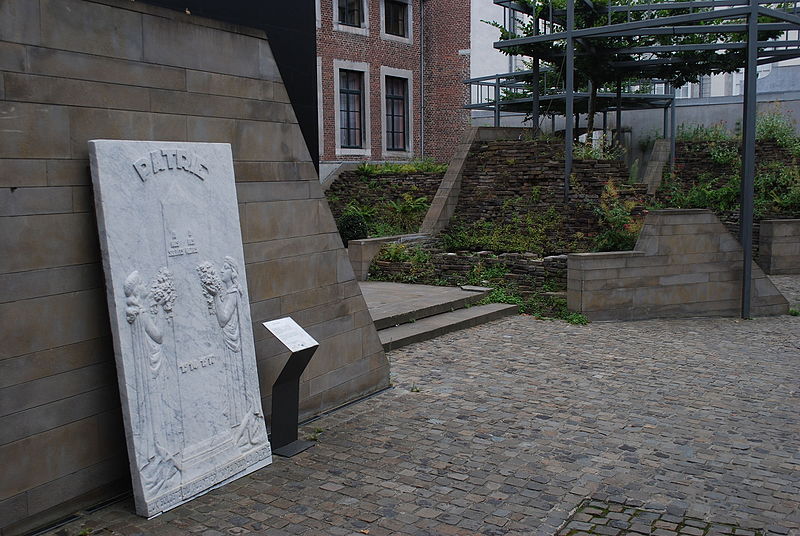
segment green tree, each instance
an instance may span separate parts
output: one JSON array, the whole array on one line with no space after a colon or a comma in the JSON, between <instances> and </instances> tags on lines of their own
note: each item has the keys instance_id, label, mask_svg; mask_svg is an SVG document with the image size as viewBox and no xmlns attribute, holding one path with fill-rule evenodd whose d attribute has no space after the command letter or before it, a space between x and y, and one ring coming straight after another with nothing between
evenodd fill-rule
<instances>
[{"instance_id":1,"label":"green tree","mask_svg":"<svg viewBox=\"0 0 800 536\"><path fill-rule=\"evenodd\" d=\"M670 51L659 49L645 52L644 47L679 45L707 45L746 42L746 34L731 32L681 34L608 36L575 39L575 88L589 93L587 116L587 132L593 131L598 91L615 91L617 83L633 80L650 79L663 79L677 88L689 82L698 82L701 76L736 71L744 66L746 50L742 49L709 48L704 50L684 50ZM595 0L591 2L575 0L575 28L580 29L671 16L695 13L711 8L692 8L690 0L669 0L687 3L687 8L663 10L619 11L608 13L609 0ZM500 40L506 40L537 35L543 21L553 25L555 32L566 31L566 0L516 0L529 16L518 23L515 32L496 22L488 22L500 30ZM562 85L564 78L566 39L559 39L501 49L506 54L537 58L551 71L550 80ZM693 23L699 25L742 23L744 19L712 19ZM759 40L775 39L782 34L778 31L759 31ZM633 61L644 60L672 60L659 65L637 66ZM665 0L633 0L629 5L658 3ZM540 94L549 90L540 82ZM772 22L771 18L761 17L759 22Z\"/></svg>"}]
</instances>

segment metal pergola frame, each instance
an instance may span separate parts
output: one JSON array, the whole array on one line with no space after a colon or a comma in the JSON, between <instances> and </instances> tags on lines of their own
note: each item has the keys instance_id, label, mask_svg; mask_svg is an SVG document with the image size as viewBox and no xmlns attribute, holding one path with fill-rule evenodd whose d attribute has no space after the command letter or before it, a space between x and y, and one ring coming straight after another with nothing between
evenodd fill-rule
<instances>
[{"instance_id":1,"label":"metal pergola frame","mask_svg":"<svg viewBox=\"0 0 800 536\"><path fill-rule=\"evenodd\" d=\"M620 49L602 49L607 56L642 55L638 60L609 61L607 65L622 81L627 73L659 69L687 61L679 55L686 52L716 50L745 50L743 111L741 207L740 212L740 241L744 250L741 318L750 318L751 299L753 210L755 167L756 87L758 65L800 57L800 40L759 41L758 32L800 30L800 0L777 2L770 0L699 0L633 3L617 5L597 6L590 0L577 0L581 9L591 10L595 15L607 15L607 24L583 28L575 28L576 0L566 0L566 9L554 9L551 0L548 9L536 13L530 4L514 0L493 0L496 4L535 18L534 35L498 41L493 46L501 50L528 45L565 42L565 52L541 57L533 57L531 75L535 78L530 99L534 122L537 127L540 104L539 85L539 59L550 61L563 58L565 79L565 150L564 195L569 199L569 181L572 170L574 114L576 97L575 86L575 53L592 54L592 49L586 52L576 51L576 41L586 46L595 38L650 35L745 34L740 41L716 44L702 43L686 43L649 47L631 47ZM627 14L626 22L613 22L613 14ZM617 98L620 99L620 85L618 81ZM672 135L673 155L675 139ZM759 17L772 20L759 21ZM665 53L667 57L654 57Z\"/></svg>"}]
</instances>

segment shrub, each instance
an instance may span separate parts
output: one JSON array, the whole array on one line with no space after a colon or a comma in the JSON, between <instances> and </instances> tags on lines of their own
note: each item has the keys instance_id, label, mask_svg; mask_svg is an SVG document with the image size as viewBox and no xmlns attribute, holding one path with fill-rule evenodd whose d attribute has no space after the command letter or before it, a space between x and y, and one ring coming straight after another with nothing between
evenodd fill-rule
<instances>
[{"instance_id":1,"label":"shrub","mask_svg":"<svg viewBox=\"0 0 800 536\"><path fill-rule=\"evenodd\" d=\"M595 251L627 251L633 249L644 221L641 217L636 218L632 215L632 211L637 205L637 201L633 200L624 201L620 196L619 192L613 180L609 180L605 185L597 212L602 230L595 239Z\"/></svg>"},{"instance_id":2,"label":"shrub","mask_svg":"<svg viewBox=\"0 0 800 536\"><path fill-rule=\"evenodd\" d=\"M350 240L354 240L367 238L369 233L367 222L363 215L358 213L351 213L345 212L337 221L337 226L343 242L346 247Z\"/></svg>"},{"instance_id":3,"label":"shrub","mask_svg":"<svg viewBox=\"0 0 800 536\"><path fill-rule=\"evenodd\" d=\"M740 162L740 157L738 149L736 145L732 143L715 143L717 142L711 144L709 151L711 158L716 164L725 165L733 165Z\"/></svg>"},{"instance_id":4,"label":"shrub","mask_svg":"<svg viewBox=\"0 0 800 536\"><path fill-rule=\"evenodd\" d=\"M775 109L759 114L756 123L756 139L760 141L774 141L780 146L786 149L794 156L800 156L800 138L797 134L795 128L795 123L793 119L776 107Z\"/></svg>"},{"instance_id":5,"label":"shrub","mask_svg":"<svg viewBox=\"0 0 800 536\"><path fill-rule=\"evenodd\" d=\"M375 175L392 174L432 173L441 173L447 170L447 164L434 162L432 159L419 159L406 162L389 162L378 164L361 163L356 169L356 173L363 177L367 177Z\"/></svg>"},{"instance_id":6,"label":"shrub","mask_svg":"<svg viewBox=\"0 0 800 536\"><path fill-rule=\"evenodd\" d=\"M730 141L735 138L726 128L725 122L721 122L707 127L700 124L682 124L677 126L676 141L692 142L699 141Z\"/></svg>"}]
</instances>

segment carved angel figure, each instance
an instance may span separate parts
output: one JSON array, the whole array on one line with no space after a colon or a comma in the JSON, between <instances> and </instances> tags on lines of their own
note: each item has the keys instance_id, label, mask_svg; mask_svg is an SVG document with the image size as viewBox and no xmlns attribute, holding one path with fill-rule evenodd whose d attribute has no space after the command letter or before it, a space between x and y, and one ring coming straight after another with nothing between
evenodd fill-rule
<instances>
[{"instance_id":1,"label":"carved angel figure","mask_svg":"<svg viewBox=\"0 0 800 536\"><path fill-rule=\"evenodd\" d=\"M168 389L167 364L163 348L164 336L159 320L159 310L170 313L175 300L175 291L171 273L165 268L161 268L148 289L137 270L126 278L123 288L126 298L126 318L131 327L136 386L137 421L133 432L140 436L140 446L137 450L139 457L137 461L146 489L155 492L180 470L173 458L170 433L165 417L167 409L162 395Z\"/></svg>"},{"instance_id":2,"label":"carved angel figure","mask_svg":"<svg viewBox=\"0 0 800 536\"><path fill-rule=\"evenodd\" d=\"M222 331L226 361L229 372L230 413L229 417L232 428L238 425L236 436L236 443L244 449L267 440L262 432L265 428L259 425L259 420L263 420L260 403L253 395L255 390L251 387L252 378L247 378L242 351L240 310L243 293L239 280L238 266L232 257L226 255L218 278L212 263L205 262L197 268L205 294L212 297L217 321Z\"/></svg>"}]
</instances>

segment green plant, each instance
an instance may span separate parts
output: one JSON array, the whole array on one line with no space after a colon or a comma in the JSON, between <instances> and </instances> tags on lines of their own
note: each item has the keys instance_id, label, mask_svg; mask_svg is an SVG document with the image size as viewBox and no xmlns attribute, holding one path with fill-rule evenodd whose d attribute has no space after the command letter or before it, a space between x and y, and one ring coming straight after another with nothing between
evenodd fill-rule
<instances>
[{"instance_id":1,"label":"green plant","mask_svg":"<svg viewBox=\"0 0 800 536\"><path fill-rule=\"evenodd\" d=\"M800 316L800 310L792 308L790 308L788 314L792 316Z\"/></svg>"},{"instance_id":2,"label":"green plant","mask_svg":"<svg viewBox=\"0 0 800 536\"><path fill-rule=\"evenodd\" d=\"M633 250L644 220L640 217L633 217L632 211L638 203L634 200L623 200L616 185L613 180L609 180L603 190L597 212L602 230L595 239L595 251L622 251Z\"/></svg>"},{"instance_id":3,"label":"green plant","mask_svg":"<svg viewBox=\"0 0 800 536\"><path fill-rule=\"evenodd\" d=\"M429 204L426 196L415 197L408 193L403 193L398 201L387 201L387 204L390 209L396 213L401 215L418 214L428 210Z\"/></svg>"},{"instance_id":4,"label":"green plant","mask_svg":"<svg viewBox=\"0 0 800 536\"><path fill-rule=\"evenodd\" d=\"M760 141L775 141L778 145L787 149L794 156L800 156L800 138L797 134L795 128L795 121L777 106L773 109L759 114L756 121L756 139Z\"/></svg>"},{"instance_id":5,"label":"green plant","mask_svg":"<svg viewBox=\"0 0 800 536\"><path fill-rule=\"evenodd\" d=\"M431 173L444 173L447 169L447 164L434 162L432 159L419 159L406 162L389 162L378 164L361 163L356 170L357 174L363 177L367 177L373 175L396 174Z\"/></svg>"},{"instance_id":6,"label":"green plant","mask_svg":"<svg viewBox=\"0 0 800 536\"><path fill-rule=\"evenodd\" d=\"M551 248L561 246L552 237L558 237L563 230L563 218L557 209L551 205L545 210L525 210L523 198L512 198L503 205L508 213L505 219L500 221L482 219L474 222L456 221L439 237L443 248L449 251L475 251L488 250L500 253L505 252L528 252L543 254Z\"/></svg>"},{"instance_id":7,"label":"green plant","mask_svg":"<svg viewBox=\"0 0 800 536\"><path fill-rule=\"evenodd\" d=\"M369 231L366 219L363 215L356 213L345 213L339 217L336 223L343 242L346 248L349 241L367 238Z\"/></svg>"},{"instance_id":8,"label":"green plant","mask_svg":"<svg viewBox=\"0 0 800 536\"><path fill-rule=\"evenodd\" d=\"M576 312L572 312L565 315L563 319L568 323L575 325L585 325L589 323L588 319L585 315Z\"/></svg>"},{"instance_id":9,"label":"green plant","mask_svg":"<svg viewBox=\"0 0 800 536\"><path fill-rule=\"evenodd\" d=\"M324 432L324 429L320 428L315 428L313 432L312 433L307 435L306 438L307 441L317 441L319 440L319 436Z\"/></svg>"},{"instance_id":10,"label":"green plant","mask_svg":"<svg viewBox=\"0 0 800 536\"><path fill-rule=\"evenodd\" d=\"M466 283L472 285L481 285L501 283L509 271L508 267L502 264L486 265L479 261L473 266L471 271L466 275Z\"/></svg>"},{"instance_id":11,"label":"green plant","mask_svg":"<svg viewBox=\"0 0 800 536\"><path fill-rule=\"evenodd\" d=\"M354 200L347 204L343 212L343 215L351 215L360 216L367 220L368 220L374 217L377 211L377 208L373 206L362 205Z\"/></svg>"},{"instance_id":12,"label":"green plant","mask_svg":"<svg viewBox=\"0 0 800 536\"><path fill-rule=\"evenodd\" d=\"M732 143L712 143L710 146L709 151L712 161L721 165L731 165L740 162L740 157L738 149L736 145Z\"/></svg>"},{"instance_id":13,"label":"green plant","mask_svg":"<svg viewBox=\"0 0 800 536\"><path fill-rule=\"evenodd\" d=\"M416 384L412 384L412 387L410 388L410 392L415 393L417 393L421 391L419 387L416 386Z\"/></svg>"},{"instance_id":14,"label":"green plant","mask_svg":"<svg viewBox=\"0 0 800 536\"><path fill-rule=\"evenodd\" d=\"M392 262L405 262L410 261L412 257L408 247L404 244L400 243L387 243L381 247L375 259Z\"/></svg>"},{"instance_id":15,"label":"green plant","mask_svg":"<svg viewBox=\"0 0 800 536\"><path fill-rule=\"evenodd\" d=\"M676 140L686 142L709 141L730 141L734 139L733 135L728 131L724 122L720 122L707 127L707 126L699 124L684 124L678 125L676 135Z\"/></svg>"},{"instance_id":16,"label":"green plant","mask_svg":"<svg viewBox=\"0 0 800 536\"><path fill-rule=\"evenodd\" d=\"M721 215L727 213L738 211L741 179L738 169L729 174L700 174L694 183L685 183L676 177L671 177L663 184L658 193L659 202L654 206L676 208L707 208ZM800 216L800 166L793 164L789 165L779 162L771 162L758 167L754 183L754 216L759 219L769 215L780 215L794 217Z\"/></svg>"}]
</instances>

